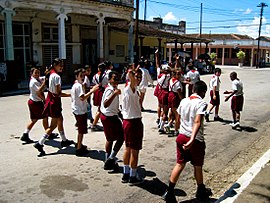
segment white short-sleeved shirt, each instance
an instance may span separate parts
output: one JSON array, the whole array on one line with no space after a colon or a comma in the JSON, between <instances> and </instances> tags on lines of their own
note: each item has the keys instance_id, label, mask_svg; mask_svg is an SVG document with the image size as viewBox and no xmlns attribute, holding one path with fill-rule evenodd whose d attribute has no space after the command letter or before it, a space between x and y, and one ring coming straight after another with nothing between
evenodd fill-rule
<instances>
[{"instance_id":1,"label":"white short-sleeved shirt","mask_svg":"<svg viewBox=\"0 0 270 203\"><path fill-rule=\"evenodd\" d=\"M177 110L181 117L180 126L180 134L183 134L187 136L187 137L191 137L192 131L193 126L195 117L199 114L204 115L207 108L207 103L201 99L203 98L196 94L192 94L189 98L185 98L181 101L179 106ZM204 141L204 137L203 132L204 134L203 127L203 123L202 123L198 132L195 138L199 141Z\"/></svg>"},{"instance_id":2,"label":"white short-sleeved shirt","mask_svg":"<svg viewBox=\"0 0 270 203\"><path fill-rule=\"evenodd\" d=\"M88 77L89 76L85 76L83 84L88 88L90 88L90 84L91 86L90 81Z\"/></svg>"},{"instance_id":3,"label":"white short-sleeved shirt","mask_svg":"<svg viewBox=\"0 0 270 203\"><path fill-rule=\"evenodd\" d=\"M76 80L72 87L71 92L71 100L72 100L71 104L72 112L77 115L82 115L86 113L87 113L87 100L82 101L80 98L81 96L85 94L82 84L81 84Z\"/></svg>"},{"instance_id":4,"label":"white short-sleeved shirt","mask_svg":"<svg viewBox=\"0 0 270 203\"><path fill-rule=\"evenodd\" d=\"M114 92L114 87L111 85L109 83L105 90L102 97L101 105L100 109L102 113L106 116L113 116L118 114L119 112L119 95L116 95L113 100L111 104L106 108L104 106L104 101L106 101Z\"/></svg>"},{"instance_id":5,"label":"white short-sleeved shirt","mask_svg":"<svg viewBox=\"0 0 270 203\"><path fill-rule=\"evenodd\" d=\"M160 87L164 88L168 88L169 84L170 76L170 74L160 74L158 78L158 81L157 81L160 86Z\"/></svg>"},{"instance_id":6,"label":"white short-sleeved shirt","mask_svg":"<svg viewBox=\"0 0 270 203\"><path fill-rule=\"evenodd\" d=\"M198 71L194 70L191 70L187 72L187 77L190 78L190 79L192 83L193 84L194 84L198 81L200 80L200 75Z\"/></svg>"},{"instance_id":7,"label":"white short-sleeved shirt","mask_svg":"<svg viewBox=\"0 0 270 203\"><path fill-rule=\"evenodd\" d=\"M130 86L130 84L129 84L124 88L123 97L122 110L122 114L124 119L130 119L141 118L141 111L140 98L139 93L137 89L133 92Z\"/></svg>"},{"instance_id":8,"label":"white short-sleeved shirt","mask_svg":"<svg viewBox=\"0 0 270 203\"><path fill-rule=\"evenodd\" d=\"M232 89L233 91L237 90L237 92L233 95L235 96L239 96L244 94L243 91L243 85L242 81L236 79L232 81Z\"/></svg>"},{"instance_id":9,"label":"white short-sleeved shirt","mask_svg":"<svg viewBox=\"0 0 270 203\"><path fill-rule=\"evenodd\" d=\"M210 90L213 90L213 87L216 87L216 91L219 91L220 89L220 81L219 76L214 75L211 79L209 85Z\"/></svg>"},{"instance_id":10,"label":"white short-sleeved shirt","mask_svg":"<svg viewBox=\"0 0 270 203\"><path fill-rule=\"evenodd\" d=\"M153 83L153 81L150 75L148 70L146 69L141 67L140 70L141 68L142 74L142 79L139 86L140 89L146 88L148 87L148 83L154 84Z\"/></svg>"},{"instance_id":11,"label":"white short-sleeved shirt","mask_svg":"<svg viewBox=\"0 0 270 203\"><path fill-rule=\"evenodd\" d=\"M106 74L106 72L104 72L102 76L101 86L105 88L108 84L108 78ZM101 84L99 83L100 73L96 73L93 78L92 83L97 84Z\"/></svg>"},{"instance_id":12,"label":"white short-sleeved shirt","mask_svg":"<svg viewBox=\"0 0 270 203\"><path fill-rule=\"evenodd\" d=\"M174 78L173 77L170 81L169 86L169 91L176 92L178 92L179 89L182 89L182 85L180 81L178 79Z\"/></svg>"},{"instance_id":13,"label":"white short-sleeved shirt","mask_svg":"<svg viewBox=\"0 0 270 203\"><path fill-rule=\"evenodd\" d=\"M56 86L59 85L61 86L61 78L57 73L53 72L52 72L49 77L49 86L48 90L52 93L57 94L56 90Z\"/></svg>"},{"instance_id":14,"label":"white short-sleeved shirt","mask_svg":"<svg viewBox=\"0 0 270 203\"><path fill-rule=\"evenodd\" d=\"M33 101L42 101L42 99L37 95L37 91L38 91L41 85L41 82L36 79L37 78L31 77L29 84L30 95L29 98Z\"/></svg>"}]
</instances>

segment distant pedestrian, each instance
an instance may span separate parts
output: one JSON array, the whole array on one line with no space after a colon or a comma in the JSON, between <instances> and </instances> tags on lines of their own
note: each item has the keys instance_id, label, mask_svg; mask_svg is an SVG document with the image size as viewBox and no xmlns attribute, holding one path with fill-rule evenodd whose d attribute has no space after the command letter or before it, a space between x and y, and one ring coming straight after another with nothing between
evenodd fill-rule
<instances>
[{"instance_id":1,"label":"distant pedestrian","mask_svg":"<svg viewBox=\"0 0 270 203\"><path fill-rule=\"evenodd\" d=\"M221 69L219 68L215 68L214 73L214 74L211 79L209 84L210 90L210 96L211 100L210 101L210 105L211 105L208 111L206 112L205 117L206 122L209 122L209 116L212 110L215 108L214 122L215 121L222 121L224 120L220 117L219 116L220 98L219 89L220 91L220 81Z\"/></svg>"},{"instance_id":2,"label":"distant pedestrian","mask_svg":"<svg viewBox=\"0 0 270 203\"><path fill-rule=\"evenodd\" d=\"M67 139L64 132L63 123L62 108L61 97L70 97L70 94L69 94L62 92L61 87L61 78L59 74L63 71L63 62L61 59L57 58L55 59L54 59L51 67L47 75L48 79L47 81L48 93L46 98L45 105L43 113L47 116L51 117L51 122L49 127L45 130L45 134L42 136L38 142L34 144L34 147L40 152L39 156L41 156L45 155L45 151L43 150L44 144L46 140L51 134L54 129L58 126L58 129L62 140L61 145L61 147L66 147L72 144L75 144L74 141L70 140Z\"/></svg>"},{"instance_id":3,"label":"distant pedestrian","mask_svg":"<svg viewBox=\"0 0 270 203\"><path fill-rule=\"evenodd\" d=\"M180 131L178 136L176 140L177 146L177 162L171 173L169 184L169 186L162 198L167 202L173 203L177 202L174 193L174 188L178 180L181 173L185 167L186 163L190 161L194 168L194 173L197 186L196 198L200 200L207 200L212 193L210 189L206 188L203 182L203 172L202 167L204 162L205 150L205 146L203 129L204 127L203 123L205 111L207 107L207 103L202 100L205 96L207 89L207 85L203 81L199 81L194 84L193 89L193 94L189 97L182 100L179 107L177 111L178 111L180 118Z\"/></svg>"},{"instance_id":4,"label":"distant pedestrian","mask_svg":"<svg viewBox=\"0 0 270 203\"><path fill-rule=\"evenodd\" d=\"M121 78L118 76L118 72L110 71L108 78L109 83L104 92L103 95L100 108L101 114L100 118L103 125L106 139L105 149L106 153L104 168L106 170L110 170L119 171L118 163L117 165L115 158L122 146L124 141L124 134L121 119L120 121L119 115L120 111L119 106L119 96L122 90L118 89L118 84Z\"/></svg>"},{"instance_id":5,"label":"distant pedestrian","mask_svg":"<svg viewBox=\"0 0 270 203\"><path fill-rule=\"evenodd\" d=\"M94 92L99 88L98 85L94 86L89 92L85 93L85 88L84 90L83 82L85 78L85 70L81 68L74 71L75 77L76 78L75 82L72 87L71 92L71 97L72 103L71 101L72 112L75 116L76 122L78 129L76 156L82 156L88 153L87 146L82 144L83 139L83 135L87 133L87 98Z\"/></svg>"},{"instance_id":6,"label":"distant pedestrian","mask_svg":"<svg viewBox=\"0 0 270 203\"><path fill-rule=\"evenodd\" d=\"M90 78L91 73L92 69L93 68L89 65L85 65L84 70L85 68L85 78L83 83L85 90L85 92L89 92L90 90L94 85L92 82L92 80ZM91 101L91 97L89 96L87 100L88 105L87 106L87 117L90 121L90 128L94 120L92 114L92 108Z\"/></svg>"},{"instance_id":7,"label":"distant pedestrian","mask_svg":"<svg viewBox=\"0 0 270 203\"><path fill-rule=\"evenodd\" d=\"M139 151L142 149L143 135L143 127L141 111L140 98L139 93L137 87L141 81L142 73L140 69L136 71L129 71L128 74L129 81L127 85L124 90L123 99L122 111L123 117L123 124L125 143L126 148L125 149L123 157L124 167L122 181L122 183L129 183L130 185L134 185L142 183L143 179L138 175L137 171L139 155Z\"/></svg>"},{"instance_id":8,"label":"distant pedestrian","mask_svg":"<svg viewBox=\"0 0 270 203\"><path fill-rule=\"evenodd\" d=\"M189 85L186 86L188 87L188 91L186 93L188 94L187 97L191 95L192 94L193 86L196 82L200 80L200 73L197 71L192 63L189 63L188 66L189 71L188 71L186 75L186 79L185 83Z\"/></svg>"},{"instance_id":9,"label":"distant pedestrian","mask_svg":"<svg viewBox=\"0 0 270 203\"><path fill-rule=\"evenodd\" d=\"M241 80L237 77L237 73L235 72L231 72L230 74L230 78L232 81L232 90L226 91L225 90L224 94L228 94L230 95L225 98L225 102L229 100L232 96L231 103L231 108L233 121L230 125L233 127L231 128L235 128L239 126L240 126L240 113L243 109L244 99L243 84Z\"/></svg>"}]
</instances>

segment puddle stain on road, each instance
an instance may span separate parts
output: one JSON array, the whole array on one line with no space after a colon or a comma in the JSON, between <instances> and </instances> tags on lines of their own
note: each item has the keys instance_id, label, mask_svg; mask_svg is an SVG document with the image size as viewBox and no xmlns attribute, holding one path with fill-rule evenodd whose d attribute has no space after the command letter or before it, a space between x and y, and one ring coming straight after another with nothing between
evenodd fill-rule
<instances>
[{"instance_id":1,"label":"puddle stain on road","mask_svg":"<svg viewBox=\"0 0 270 203\"><path fill-rule=\"evenodd\" d=\"M77 179L71 176L59 175L55 176L48 176L42 179L41 182L40 186L41 192L50 198L60 198L64 197L65 193L65 190L68 190L76 192L81 191L88 189L88 185Z\"/></svg>"}]
</instances>

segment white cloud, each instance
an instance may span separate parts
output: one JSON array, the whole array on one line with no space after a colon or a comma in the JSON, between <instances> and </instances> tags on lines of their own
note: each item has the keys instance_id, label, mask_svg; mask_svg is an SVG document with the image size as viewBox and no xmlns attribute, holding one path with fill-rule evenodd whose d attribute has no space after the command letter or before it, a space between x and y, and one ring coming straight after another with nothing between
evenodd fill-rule
<instances>
[{"instance_id":1,"label":"white cloud","mask_svg":"<svg viewBox=\"0 0 270 203\"><path fill-rule=\"evenodd\" d=\"M252 11L252 9L248 9L250 8L246 9L247 10L243 13L246 14L250 14Z\"/></svg>"},{"instance_id":2,"label":"white cloud","mask_svg":"<svg viewBox=\"0 0 270 203\"><path fill-rule=\"evenodd\" d=\"M163 18L163 20L169 22L174 21L178 20L177 19L172 12L168 12Z\"/></svg>"},{"instance_id":3,"label":"white cloud","mask_svg":"<svg viewBox=\"0 0 270 203\"><path fill-rule=\"evenodd\" d=\"M258 37L259 26L260 22L260 17L254 17L254 21L253 19L252 22L248 21L243 22L239 24L238 25L237 29L238 33L239 34L251 36L251 37L256 38ZM266 24L267 20L264 16L262 19L261 36L270 36L270 26L268 25L263 25ZM243 25L249 25L247 26L241 26ZM250 25L254 25L255 26L250 26Z\"/></svg>"}]
</instances>

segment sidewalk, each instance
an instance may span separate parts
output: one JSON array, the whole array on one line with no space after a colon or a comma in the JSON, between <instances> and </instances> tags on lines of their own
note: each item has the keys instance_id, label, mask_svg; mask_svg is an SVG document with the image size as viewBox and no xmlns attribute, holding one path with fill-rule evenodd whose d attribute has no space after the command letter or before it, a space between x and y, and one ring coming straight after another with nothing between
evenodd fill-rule
<instances>
[{"instance_id":1,"label":"sidewalk","mask_svg":"<svg viewBox=\"0 0 270 203\"><path fill-rule=\"evenodd\" d=\"M225 192L224 195L217 200L216 203L233 203L231 202L238 203L270 203L270 180L269 176L270 172L270 148L250 169L239 178L237 182L232 185L230 189Z\"/></svg>"}]
</instances>

